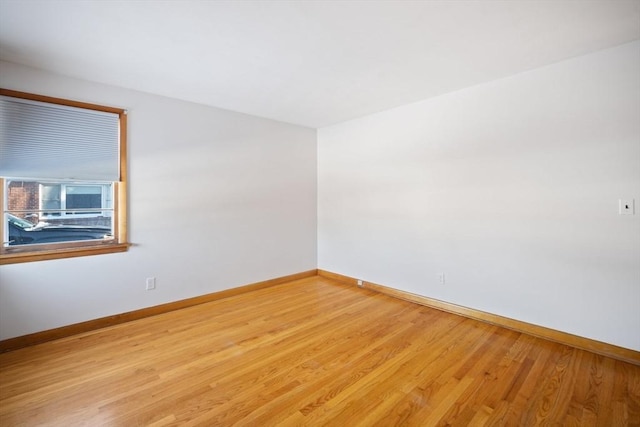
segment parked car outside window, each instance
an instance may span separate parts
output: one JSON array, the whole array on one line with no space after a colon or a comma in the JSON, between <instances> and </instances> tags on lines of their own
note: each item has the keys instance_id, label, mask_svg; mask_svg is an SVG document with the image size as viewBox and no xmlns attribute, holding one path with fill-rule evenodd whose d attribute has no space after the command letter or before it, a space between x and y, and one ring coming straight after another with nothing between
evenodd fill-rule
<instances>
[{"instance_id":1,"label":"parked car outside window","mask_svg":"<svg viewBox=\"0 0 640 427\"><path fill-rule=\"evenodd\" d=\"M26 220L11 214L7 214L8 228L9 246L31 244L51 243L101 239L102 240L114 238L109 227L86 226L58 225L51 225L47 223L40 223L35 225Z\"/></svg>"}]
</instances>

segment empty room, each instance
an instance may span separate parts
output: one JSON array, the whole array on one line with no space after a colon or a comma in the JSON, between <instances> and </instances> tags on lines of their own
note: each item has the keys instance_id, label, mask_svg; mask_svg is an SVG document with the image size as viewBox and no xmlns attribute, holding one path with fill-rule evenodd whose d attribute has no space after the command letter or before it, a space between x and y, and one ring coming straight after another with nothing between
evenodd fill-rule
<instances>
[{"instance_id":1,"label":"empty room","mask_svg":"<svg viewBox=\"0 0 640 427\"><path fill-rule=\"evenodd\" d=\"M11 426L640 426L640 0L470 0L416 1L0 0L0 427Z\"/></svg>"}]
</instances>

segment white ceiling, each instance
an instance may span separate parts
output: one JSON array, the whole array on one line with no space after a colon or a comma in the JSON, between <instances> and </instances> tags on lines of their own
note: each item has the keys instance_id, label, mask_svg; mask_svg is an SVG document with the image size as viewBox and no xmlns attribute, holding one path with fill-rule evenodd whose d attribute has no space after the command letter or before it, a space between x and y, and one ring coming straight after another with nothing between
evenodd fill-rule
<instances>
[{"instance_id":1,"label":"white ceiling","mask_svg":"<svg viewBox=\"0 0 640 427\"><path fill-rule=\"evenodd\" d=\"M164 1L38 0L0 0L0 59L76 77L205 104L310 127L320 127L460 89L640 38L640 0L432 1L224 1L186 0Z\"/></svg>"}]
</instances>

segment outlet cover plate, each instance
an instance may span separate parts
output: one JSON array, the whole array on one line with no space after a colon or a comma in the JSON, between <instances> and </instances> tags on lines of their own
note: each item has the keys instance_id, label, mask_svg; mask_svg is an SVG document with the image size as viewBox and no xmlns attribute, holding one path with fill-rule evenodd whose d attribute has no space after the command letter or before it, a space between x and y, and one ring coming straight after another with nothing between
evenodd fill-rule
<instances>
[{"instance_id":1,"label":"outlet cover plate","mask_svg":"<svg viewBox=\"0 0 640 427\"><path fill-rule=\"evenodd\" d=\"M619 214L622 215L634 215L635 213L635 200L633 199L619 199Z\"/></svg>"}]
</instances>

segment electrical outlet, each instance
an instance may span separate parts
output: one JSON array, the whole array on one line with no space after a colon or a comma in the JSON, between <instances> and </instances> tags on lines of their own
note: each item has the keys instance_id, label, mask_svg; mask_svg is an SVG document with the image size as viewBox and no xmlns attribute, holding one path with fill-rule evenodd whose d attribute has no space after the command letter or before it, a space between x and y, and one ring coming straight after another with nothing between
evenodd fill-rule
<instances>
[{"instance_id":1,"label":"electrical outlet","mask_svg":"<svg viewBox=\"0 0 640 427\"><path fill-rule=\"evenodd\" d=\"M438 276L438 280L439 284L444 285L445 283L445 274L443 273L439 273Z\"/></svg>"},{"instance_id":2,"label":"electrical outlet","mask_svg":"<svg viewBox=\"0 0 640 427\"><path fill-rule=\"evenodd\" d=\"M634 215L634 204L635 200L633 199L619 199L619 214L622 215Z\"/></svg>"},{"instance_id":3,"label":"electrical outlet","mask_svg":"<svg viewBox=\"0 0 640 427\"><path fill-rule=\"evenodd\" d=\"M148 277L150 278L146 278L146 288L145 288L147 291L156 289L156 278L154 277Z\"/></svg>"},{"instance_id":4,"label":"electrical outlet","mask_svg":"<svg viewBox=\"0 0 640 427\"><path fill-rule=\"evenodd\" d=\"M359 287L363 287L364 285L362 280L357 280L357 286Z\"/></svg>"}]
</instances>

